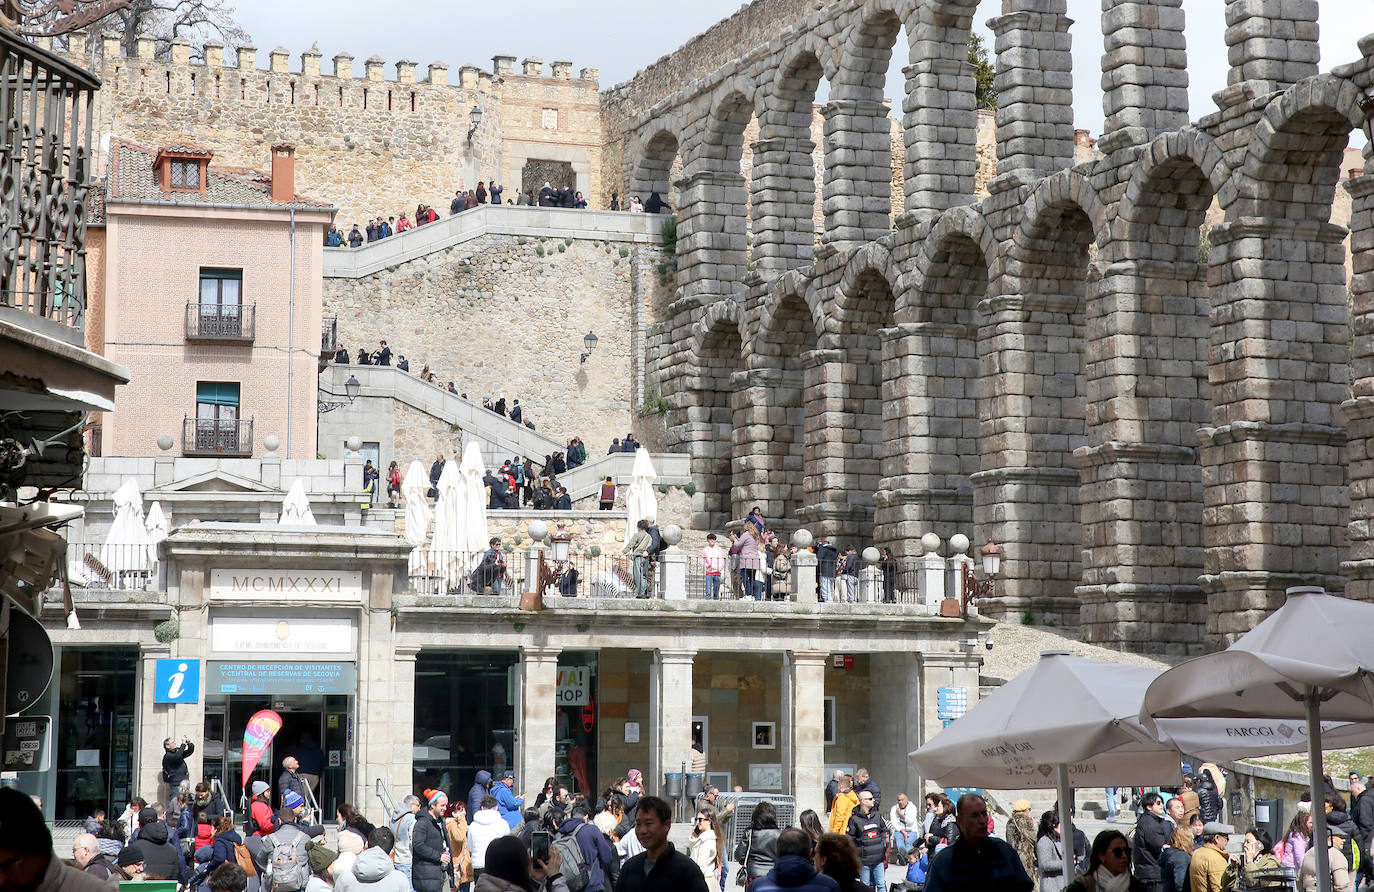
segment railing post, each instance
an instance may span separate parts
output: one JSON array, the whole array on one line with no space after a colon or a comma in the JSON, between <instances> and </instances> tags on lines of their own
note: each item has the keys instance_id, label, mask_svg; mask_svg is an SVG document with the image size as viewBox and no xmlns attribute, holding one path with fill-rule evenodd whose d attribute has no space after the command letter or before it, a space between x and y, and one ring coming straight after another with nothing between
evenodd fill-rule
<instances>
[{"instance_id":1,"label":"railing post","mask_svg":"<svg viewBox=\"0 0 1374 892\"><path fill-rule=\"evenodd\" d=\"M875 546L869 546L863 550L861 555L864 565L860 571L860 583L858 601L862 603L875 603L881 601L882 575L878 563L881 558L881 554Z\"/></svg>"},{"instance_id":2,"label":"railing post","mask_svg":"<svg viewBox=\"0 0 1374 892\"><path fill-rule=\"evenodd\" d=\"M791 535L791 544L799 548L791 563L792 570L791 579L793 598L797 603L813 604L818 602L817 584L817 571L818 557L809 549L813 541L813 535L806 528L800 528Z\"/></svg>"},{"instance_id":3,"label":"railing post","mask_svg":"<svg viewBox=\"0 0 1374 892\"><path fill-rule=\"evenodd\" d=\"M968 537L961 533L957 533L949 540L951 554L948 560L947 597L962 602L962 581L964 568L974 562L967 554L970 541Z\"/></svg>"},{"instance_id":4,"label":"railing post","mask_svg":"<svg viewBox=\"0 0 1374 892\"><path fill-rule=\"evenodd\" d=\"M677 547L682 538L682 530L676 525L669 525L661 530L661 535L668 548L659 555L658 574L658 589L665 600L683 600L687 599L686 586L686 554Z\"/></svg>"},{"instance_id":5,"label":"railing post","mask_svg":"<svg viewBox=\"0 0 1374 892\"><path fill-rule=\"evenodd\" d=\"M924 535L921 540L924 553L921 559L920 582L921 606L933 613L938 611L940 603L945 596L945 560L939 556L940 539L938 535L932 532Z\"/></svg>"}]
</instances>

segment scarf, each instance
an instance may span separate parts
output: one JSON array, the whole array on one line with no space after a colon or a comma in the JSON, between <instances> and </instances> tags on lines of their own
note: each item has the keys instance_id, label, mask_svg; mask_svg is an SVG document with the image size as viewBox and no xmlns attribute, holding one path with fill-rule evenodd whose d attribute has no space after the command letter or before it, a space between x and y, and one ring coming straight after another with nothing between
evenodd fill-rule
<instances>
[{"instance_id":1,"label":"scarf","mask_svg":"<svg viewBox=\"0 0 1374 892\"><path fill-rule=\"evenodd\" d=\"M1124 871L1118 875L1113 875L1105 865L1099 865L1094 874L1097 892L1128 892L1131 876L1129 871Z\"/></svg>"},{"instance_id":2,"label":"scarf","mask_svg":"<svg viewBox=\"0 0 1374 892\"><path fill-rule=\"evenodd\" d=\"M123 847L123 843L116 839L97 838L97 844L99 853L113 858L117 856Z\"/></svg>"}]
</instances>

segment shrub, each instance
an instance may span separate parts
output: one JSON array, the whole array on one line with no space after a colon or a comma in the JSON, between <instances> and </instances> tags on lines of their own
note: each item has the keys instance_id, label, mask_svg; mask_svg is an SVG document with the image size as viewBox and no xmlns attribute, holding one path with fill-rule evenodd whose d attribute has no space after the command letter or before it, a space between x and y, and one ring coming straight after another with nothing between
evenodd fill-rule
<instances>
[{"instance_id":1,"label":"shrub","mask_svg":"<svg viewBox=\"0 0 1374 892\"><path fill-rule=\"evenodd\" d=\"M160 643L167 644L179 639L179 622L175 619L170 619L159 623L154 626L154 633L156 638Z\"/></svg>"}]
</instances>

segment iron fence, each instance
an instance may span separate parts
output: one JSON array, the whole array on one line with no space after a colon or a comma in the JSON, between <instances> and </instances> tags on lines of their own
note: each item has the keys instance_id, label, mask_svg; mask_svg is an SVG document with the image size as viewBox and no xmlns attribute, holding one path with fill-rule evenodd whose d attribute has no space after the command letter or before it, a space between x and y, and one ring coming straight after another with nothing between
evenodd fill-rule
<instances>
[{"instance_id":1,"label":"iron fence","mask_svg":"<svg viewBox=\"0 0 1374 892\"><path fill-rule=\"evenodd\" d=\"M69 541L67 547L68 574L73 587L132 591L150 591L158 589L158 546L147 544Z\"/></svg>"},{"instance_id":2,"label":"iron fence","mask_svg":"<svg viewBox=\"0 0 1374 892\"><path fill-rule=\"evenodd\" d=\"M188 302L186 306L186 339L225 341L253 341L255 337L255 305L229 305Z\"/></svg>"},{"instance_id":3,"label":"iron fence","mask_svg":"<svg viewBox=\"0 0 1374 892\"><path fill-rule=\"evenodd\" d=\"M100 82L92 75L0 28L0 48L5 56L0 64L0 175L4 183L3 233L0 237L0 304L76 329L82 328L86 306L86 226L91 149L92 100Z\"/></svg>"},{"instance_id":4,"label":"iron fence","mask_svg":"<svg viewBox=\"0 0 1374 892\"><path fill-rule=\"evenodd\" d=\"M186 417L184 421L182 450L184 455L190 457L251 457L253 445L253 420L205 419Z\"/></svg>"}]
</instances>

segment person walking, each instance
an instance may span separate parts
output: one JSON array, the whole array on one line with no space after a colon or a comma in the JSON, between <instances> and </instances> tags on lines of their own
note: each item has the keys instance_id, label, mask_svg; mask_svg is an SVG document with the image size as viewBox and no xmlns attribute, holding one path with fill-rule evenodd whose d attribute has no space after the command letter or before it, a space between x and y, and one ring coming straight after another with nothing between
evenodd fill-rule
<instances>
[{"instance_id":1,"label":"person walking","mask_svg":"<svg viewBox=\"0 0 1374 892\"><path fill-rule=\"evenodd\" d=\"M725 842L714 808L706 807L697 810L689 848L690 857L699 866L710 888L722 882L721 873L723 866L723 853Z\"/></svg>"},{"instance_id":2,"label":"person walking","mask_svg":"<svg viewBox=\"0 0 1374 892\"><path fill-rule=\"evenodd\" d=\"M1073 862L1071 858L1066 862L1058 817L1053 811L1045 811L1041 817L1035 843L1035 860L1040 892L1062 892L1066 887L1068 882L1067 877L1073 872L1066 867Z\"/></svg>"},{"instance_id":3,"label":"person walking","mask_svg":"<svg viewBox=\"0 0 1374 892\"><path fill-rule=\"evenodd\" d=\"M861 868L859 876L860 882L880 890L885 888L885 861L890 838L889 828L876 804L874 793L866 789L859 793L859 806L850 816L846 830L858 850Z\"/></svg>"},{"instance_id":4,"label":"person walking","mask_svg":"<svg viewBox=\"0 0 1374 892\"><path fill-rule=\"evenodd\" d=\"M426 806L422 812L417 813L411 840L411 883L415 892L445 892L447 872L452 863L451 852L443 823L448 803L447 795L441 790L428 789L424 791Z\"/></svg>"},{"instance_id":5,"label":"person walking","mask_svg":"<svg viewBox=\"0 0 1374 892\"><path fill-rule=\"evenodd\" d=\"M844 774L839 780L839 786L832 804L828 826L829 833L844 833L853 811L858 805L858 796L853 789L853 779L852 775Z\"/></svg>"},{"instance_id":6,"label":"person walking","mask_svg":"<svg viewBox=\"0 0 1374 892\"><path fill-rule=\"evenodd\" d=\"M1160 881L1159 857L1171 832L1164 816L1165 809L1162 797L1156 792L1149 792L1142 799L1143 809L1137 822L1132 857L1132 871L1134 876L1152 888L1157 887Z\"/></svg>"},{"instance_id":7,"label":"person walking","mask_svg":"<svg viewBox=\"0 0 1374 892\"><path fill-rule=\"evenodd\" d=\"M747 880L751 884L766 875L774 868L777 858L777 840L780 832L774 805L765 800L758 803L752 812L749 833L736 847L734 858L742 864Z\"/></svg>"},{"instance_id":8,"label":"person walking","mask_svg":"<svg viewBox=\"0 0 1374 892\"><path fill-rule=\"evenodd\" d=\"M821 602L831 602L833 598L833 590L838 567L838 548L827 538L821 538L816 547L819 595Z\"/></svg>"},{"instance_id":9,"label":"person walking","mask_svg":"<svg viewBox=\"0 0 1374 892\"><path fill-rule=\"evenodd\" d=\"M645 796L639 800L636 816L634 835L645 850L628 859L622 867L616 892L707 892L707 885L701 871L688 855L677 852L668 840L671 824L671 806L663 799L653 796Z\"/></svg>"},{"instance_id":10,"label":"person walking","mask_svg":"<svg viewBox=\"0 0 1374 892\"><path fill-rule=\"evenodd\" d=\"M806 832L798 828L787 828L780 833L777 843L778 858L776 867L749 887L753 892L839 892L839 884L818 871L811 855L812 842Z\"/></svg>"},{"instance_id":11,"label":"person walking","mask_svg":"<svg viewBox=\"0 0 1374 892\"><path fill-rule=\"evenodd\" d=\"M1018 854L1027 873L1034 876L1036 871L1036 857L1037 827L1030 815L1030 802L1025 799L1019 799L1012 803L1012 812L1005 831L1006 840Z\"/></svg>"}]
</instances>

